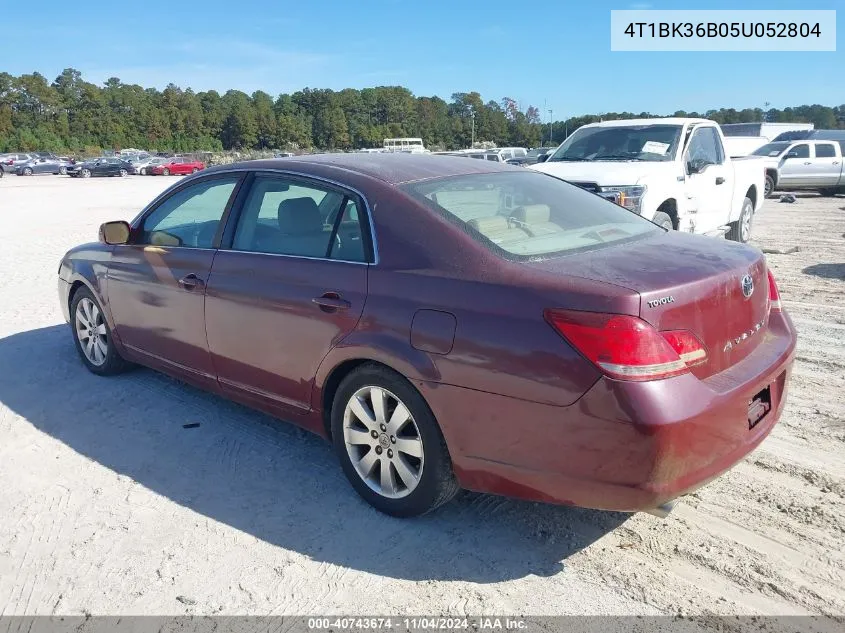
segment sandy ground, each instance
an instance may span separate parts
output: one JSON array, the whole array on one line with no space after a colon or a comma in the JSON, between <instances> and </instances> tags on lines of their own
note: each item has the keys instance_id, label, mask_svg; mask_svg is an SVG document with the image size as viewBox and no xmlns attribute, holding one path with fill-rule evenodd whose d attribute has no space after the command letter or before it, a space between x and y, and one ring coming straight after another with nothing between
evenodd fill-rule
<instances>
[{"instance_id":1,"label":"sandy ground","mask_svg":"<svg viewBox=\"0 0 845 633\"><path fill-rule=\"evenodd\" d=\"M768 256L799 332L800 344L787 411L769 439L731 472L682 502L668 520L532 504L468 493L433 515L407 522L381 516L358 499L344 479L329 447L316 437L144 369L110 380L89 375L78 361L56 299L56 266L67 247L93 239L102 220L130 218L173 178L79 179L45 177L0 179L0 614L468 614L763 614L845 614L845 345L845 199L800 198L796 205L769 201L755 223L756 245L766 247L801 246L800 253ZM188 422L202 422L199 428L183 429Z\"/></svg>"}]
</instances>

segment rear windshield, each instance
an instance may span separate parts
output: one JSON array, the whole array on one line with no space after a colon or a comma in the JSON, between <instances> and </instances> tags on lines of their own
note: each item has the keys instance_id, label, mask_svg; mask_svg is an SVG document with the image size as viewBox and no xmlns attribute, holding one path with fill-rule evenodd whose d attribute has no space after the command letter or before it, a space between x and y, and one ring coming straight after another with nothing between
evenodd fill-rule
<instances>
[{"instance_id":1,"label":"rear windshield","mask_svg":"<svg viewBox=\"0 0 845 633\"><path fill-rule=\"evenodd\" d=\"M535 258L578 251L598 249L617 242L635 239L643 235L663 230L652 223L615 204L555 177L528 170L521 171L468 175L415 182L402 186L404 190L430 208L447 216L492 250L509 258Z\"/></svg>"}]
</instances>

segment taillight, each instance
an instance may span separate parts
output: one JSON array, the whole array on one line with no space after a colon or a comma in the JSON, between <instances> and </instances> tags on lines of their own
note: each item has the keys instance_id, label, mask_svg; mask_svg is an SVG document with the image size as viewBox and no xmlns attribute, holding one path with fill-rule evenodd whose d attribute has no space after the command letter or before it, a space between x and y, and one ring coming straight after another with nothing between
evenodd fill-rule
<instances>
[{"instance_id":1,"label":"taillight","mask_svg":"<svg viewBox=\"0 0 845 633\"><path fill-rule=\"evenodd\" d=\"M696 336L689 331L679 330L660 332L646 322L634 316L565 310L549 309L543 314L548 323L583 355L609 376L618 379L641 381L666 378L686 373L689 367L703 362L706 358L706 350Z\"/></svg>"},{"instance_id":2,"label":"taillight","mask_svg":"<svg viewBox=\"0 0 845 633\"><path fill-rule=\"evenodd\" d=\"M780 312L782 308L778 287L771 270L768 270L768 280L769 296L770 312Z\"/></svg>"}]
</instances>

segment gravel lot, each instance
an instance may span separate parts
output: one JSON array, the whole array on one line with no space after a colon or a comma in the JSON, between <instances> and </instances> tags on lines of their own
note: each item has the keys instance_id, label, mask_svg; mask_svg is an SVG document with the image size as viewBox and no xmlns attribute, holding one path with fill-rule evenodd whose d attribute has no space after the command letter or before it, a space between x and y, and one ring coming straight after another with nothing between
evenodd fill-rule
<instances>
[{"instance_id":1,"label":"gravel lot","mask_svg":"<svg viewBox=\"0 0 845 633\"><path fill-rule=\"evenodd\" d=\"M540 505L466 493L436 514L408 522L384 517L360 502L345 480L327 444L305 432L145 370L105 380L87 373L77 358L56 299L56 271L60 256L72 245L93 239L102 220L130 218L174 178L137 177L83 180L48 176L0 179L0 483L0 614L447 614L844 614L845 606L845 322L845 200L802 196L795 205L769 200L755 223L756 245L766 248L801 247L799 253L767 255L801 336L787 410L769 440L735 469L685 500L667 520Z\"/></svg>"}]
</instances>

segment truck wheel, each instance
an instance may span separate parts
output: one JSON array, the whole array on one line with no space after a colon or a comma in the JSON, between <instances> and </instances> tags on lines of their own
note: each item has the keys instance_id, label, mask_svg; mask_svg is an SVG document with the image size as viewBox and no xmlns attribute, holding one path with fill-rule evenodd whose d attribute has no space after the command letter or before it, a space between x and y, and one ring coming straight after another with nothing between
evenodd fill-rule
<instances>
[{"instance_id":1,"label":"truck wheel","mask_svg":"<svg viewBox=\"0 0 845 633\"><path fill-rule=\"evenodd\" d=\"M775 186L774 178L770 175L766 174L765 178L764 189L764 196L767 198L773 194Z\"/></svg>"},{"instance_id":2,"label":"truck wheel","mask_svg":"<svg viewBox=\"0 0 845 633\"><path fill-rule=\"evenodd\" d=\"M829 189L821 189L819 192L821 196L827 197L831 197L836 196L837 192L837 190L828 188Z\"/></svg>"},{"instance_id":3,"label":"truck wheel","mask_svg":"<svg viewBox=\"0 0 845 633\"><path fill-rule=\"evenodd\" d=\"M750 198L746 197L744 201L739 220L730 224L730 229L727 235L727 239L742 243L746 243L750 240L754 211L754 205Z\"/></svg>"},{"instance_id":4,"label":"truck wheel","mask_svg":"<svg viewBox=\"0 0 845 633\"><path fill-rule=\"evenodd\" d=\"M674 226L671 217L667 214L663 212L656 212L652 221L654 223L668 230L673 230Z\"/></svg>"}]
</instances>

